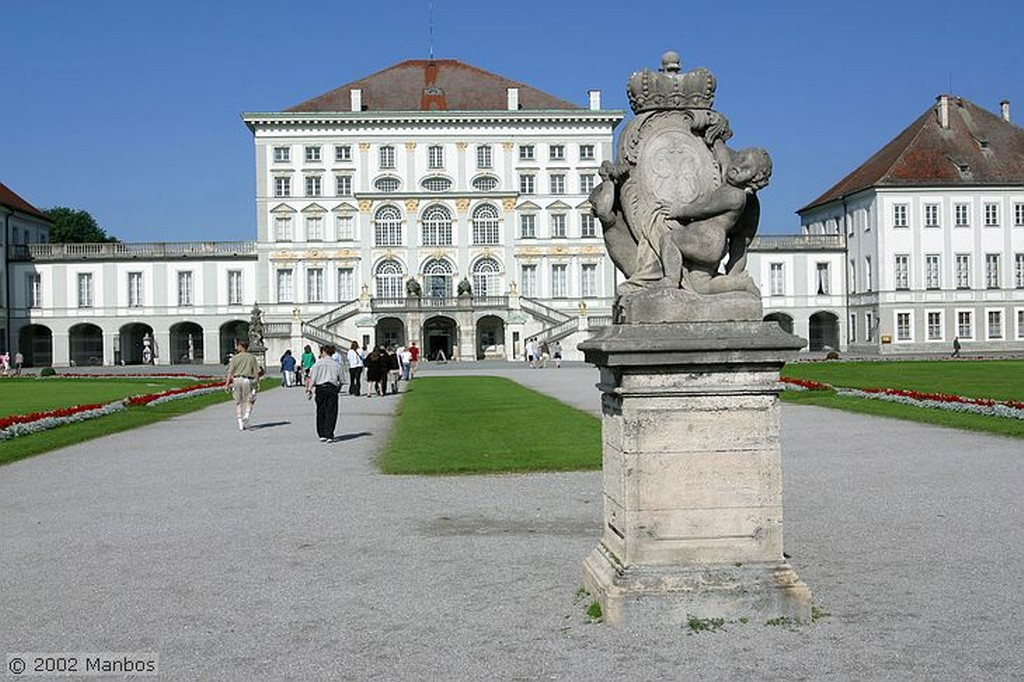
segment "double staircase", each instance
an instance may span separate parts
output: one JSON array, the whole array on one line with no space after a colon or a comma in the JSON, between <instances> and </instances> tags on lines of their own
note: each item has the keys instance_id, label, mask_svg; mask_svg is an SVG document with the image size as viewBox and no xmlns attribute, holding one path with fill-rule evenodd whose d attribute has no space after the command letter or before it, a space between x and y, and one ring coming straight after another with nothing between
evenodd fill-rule
<instances>
[{"instance_id":1,"label":"double staircase","mask_svg":"<svg viewBox=\"0 0 1024 682\"><path fill-rule=\"evenodd\" d=\"M341 349L346 349L351 346L352 340L333 332L329 328L359 313L360 307L358 300L352 300L337 307L323 314L302 323L301 328L303 337L322 345L329 344Z\"/></svg>"}]
</instances>

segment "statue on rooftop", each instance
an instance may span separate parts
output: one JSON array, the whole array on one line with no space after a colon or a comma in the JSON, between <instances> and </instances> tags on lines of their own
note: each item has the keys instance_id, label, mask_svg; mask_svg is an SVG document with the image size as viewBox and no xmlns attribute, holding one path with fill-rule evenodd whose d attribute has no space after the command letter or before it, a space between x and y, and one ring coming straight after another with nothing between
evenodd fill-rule
<instances>
[{"instance_id":1,"label":"statue on rooftop","mask_svg":"<svg viewBox=\"0 0 1024 682\"><path fill-rule=\"evenodd\" d=\"M714 75L704 67L682 73L678 53L665 52L660 72L638 71L631 76L626 90L635 115L620 134L615 163L604 162L599 171L602 181L590 195L592 211L602 224L605 243L612 261L628 278L617 289L616 322L634 323L690 321L761 320L760 291L745 270L747 251L759 224L759 203L755 192L767 185L773 168L765 149L732 150L725 143L733 135L726 117L711 109L717 84Z\"/></svg>"}]
</instances>

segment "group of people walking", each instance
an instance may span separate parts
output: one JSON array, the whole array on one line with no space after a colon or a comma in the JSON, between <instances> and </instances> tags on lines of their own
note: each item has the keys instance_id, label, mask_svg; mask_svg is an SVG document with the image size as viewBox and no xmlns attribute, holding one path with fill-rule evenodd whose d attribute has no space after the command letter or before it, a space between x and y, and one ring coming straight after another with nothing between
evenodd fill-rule
<instances>
[{"instance_id":1,"label":"group of people walking","mask_svg":"<svg viewBox=\"0 0 1024 682\"><path fill-rule=\"evenodd\" d=\"M553 360L556 368L560 368L562 360L562 348L560 342L556 340L550 344L546 341L540 341L535 337L528 339L525 345L525 356L530 368L544 368L549 361Z\"/></svg>"},{"instance_id":2,"label":"group of people walking","mask_svg":"<svg viewBox=\"0 0 1024 682\"><path fill-rule=\"evenodd\" d=\"M24 357L20 351L15 353L13 359L13 367L12 366L12 357L8 351L0 352L0 372L2 372L2 376L10 376L13 369L13 376L20 376L22 372L22 368L24 361Z\"/></svg>"},{"instance_id":3,"label":"group of people walking","mask_svg":"<svg viewBox=\"0 0 1024 682\"><path fill-rule=\"evenodd\" d=\"M328 344L320 346L318 357L314 355L310 345L306 345L298 360L289 348L279 359L282 387L304 386L308 400L315 399L317 436L321 442L333 442L338 413L339 395L345 383L344 366L348 369L348 393L353 396L362 396L364 368L366 376L366 397L381 396L399 392L399 381L410 381L415 373L419 358L419 349L414 341L408 348L378 345L369 351L353 341L344 357L335 346ZM257 357L248 351L249 342L243 339L236 342L236 351L228 365L225 387L234 396L238 430L248 430L260 380L264 372Z\"/></svg>"}]
</instances>

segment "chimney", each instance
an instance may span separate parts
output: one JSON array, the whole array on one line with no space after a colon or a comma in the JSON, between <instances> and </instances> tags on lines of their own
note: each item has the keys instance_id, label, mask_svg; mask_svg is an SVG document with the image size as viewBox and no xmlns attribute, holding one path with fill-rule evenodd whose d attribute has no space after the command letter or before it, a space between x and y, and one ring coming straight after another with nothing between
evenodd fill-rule
<instances>
[{"instance_id":1,"label":"chimney","mask_svg":"<svg viewBox=\"0 0 1024 682\"><path fill-rule=\"evenodd\" d=\"M949 129L949 95L941 95L937 97L938 103L938 116L939 124L942 129Z\"/></svg>"},{"instance_id":2,"label":"chimney","mask_svg":"<svg viewBox=\"0 0 1024 682\"><path fill-rule=\"evenodd\" d=\"M1004 121L1011 122L1010 109L1010 102L1004 99L1000 103L1000 107L1001 115Z\"/></svg>"},{"instance_id":3,"label":"chimney","mask_svg":"<svg viewBox=\"0 0 1024 682\"><path fill-rule=\"evenodd\" d=\"M601 109L601 90L589 90L589 109L593 111L597 111Z\"/></svg>"},{"instance_id":4,"label":"chimney","mask_svg":"<svg viewBox=\"0 0 1024 682\"><path fill-rule=\"evenodd\" d=\"M509 87L507 90L507 106L508 110L519 110L519 88L515 87Z\"/></svg>"},{"instance_id":5,"label":"chimney","mask_svg":"<svg viewBox=\"0 0 1024 682\"><path fill-rule=\"evenodd\" d=\"M362 90L357 88L350 89L351 105L351 112L357 112L362 111Z\"/></svg>"}]
</instances>

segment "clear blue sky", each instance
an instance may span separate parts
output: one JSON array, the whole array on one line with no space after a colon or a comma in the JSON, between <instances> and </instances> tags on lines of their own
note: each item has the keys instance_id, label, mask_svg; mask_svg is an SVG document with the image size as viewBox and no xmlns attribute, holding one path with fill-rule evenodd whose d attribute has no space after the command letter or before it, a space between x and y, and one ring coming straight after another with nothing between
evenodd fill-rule
<instances>
[{"instance_id":1,"label":"clear blue sky","mask_svg":"<svg viewBox=\"0 0 1024 682\"><path fill-rule=\"evenodd\" d=\"M428 57L428 0L287 2L279 0L0 0L0 180L40 209L61 204L90 211L108 232L125 241L235 240L255 238L254 162L251 135L240 119L241 112L280 110L403 60ZM797 232L796 211L870 156L931 105L938 94L951 91L995 112L1001 99L1012 101L1014 121L1024 121L1024 11L1018 1L936 0L753 2L514 0L502 3L459 0L434 0L434 56L461 60L586 106L588 89L602 89L604 107L629 110L623 86L633 70L657 67L663 50L679 50L685 67L707 66L719 77L716 107L733 123L733 146L766 146L776 163L772 184L762 192L762 232ZM626 13L643 9L649 19L630 19Z\"/></svg>"}]
</instances>

